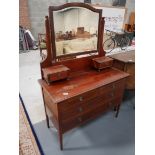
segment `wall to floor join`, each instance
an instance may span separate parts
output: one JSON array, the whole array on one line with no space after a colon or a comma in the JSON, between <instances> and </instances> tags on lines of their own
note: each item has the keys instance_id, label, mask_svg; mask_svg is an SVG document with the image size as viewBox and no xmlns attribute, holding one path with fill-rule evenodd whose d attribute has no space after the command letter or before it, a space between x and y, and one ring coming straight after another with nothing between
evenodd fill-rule
<instances>
[{"instance_id":1,"label":"wall to floor join","mask_svg":"<svg viewBox=\"0 0 155 155\"><path fill-rule=\"evenodd\" d=\"M38 33L45 33L45 23L44 25L45 16L48 15L48 7L54 5L59 5L63 4L67 2L83 2L83 0L28 0L28 4L29 14L30 19L31 29L30 29L36 40L38 39ZM125 6L127 9L127 13L125 21L125 23L128 23L130 13L135 10L135 0L126 0L126 6ZM111 6L113 0L91 0L92 4L98 4Z\"/></svg>"}]
</instances>

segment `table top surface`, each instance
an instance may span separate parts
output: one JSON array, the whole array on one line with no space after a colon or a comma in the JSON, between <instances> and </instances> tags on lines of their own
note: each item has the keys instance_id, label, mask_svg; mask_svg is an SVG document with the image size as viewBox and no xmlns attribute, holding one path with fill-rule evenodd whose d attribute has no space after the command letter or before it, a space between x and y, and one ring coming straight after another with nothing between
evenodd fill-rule
<instances>
[{"instance_id":1,"label":"table top surface","mask_svg":"<svg viewBox=\"0 0 155 155\"><path fill-rule=\"evenodd\" d=\"M110 55L108 56L116 60L126 63L135 63L135 51L133 50L134 51L130 51L116 54Z\"/></svg>"},{"instance_id":2,"label":"table top surface","mask_svg":"<svg viewBox=\"0 0 155 155\"><path fill-rule=\"evenodd\" d=\"M70 98L81 94L87 92L105 85L127 77L129 76L129 74L114 68L108 68L110 69L105 69L100 72L95 71L97 70L91 69L93 70L79 71L71 74L68 80L62 80L54 82L50 85L49 85L43 80L38 80L40 84L49 95L52 100L54 103L58 103Z\"/></svg>"}]
</instances>

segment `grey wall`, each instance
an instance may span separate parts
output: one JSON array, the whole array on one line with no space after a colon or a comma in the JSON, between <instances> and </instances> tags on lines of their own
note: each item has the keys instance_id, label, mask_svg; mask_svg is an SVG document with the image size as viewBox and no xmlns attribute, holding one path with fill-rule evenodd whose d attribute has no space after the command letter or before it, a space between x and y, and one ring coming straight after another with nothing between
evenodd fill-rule
<instances>
[{"instance_id":1,"label":"grey wall","mask_svg":"<svg viewBox=\"0 0 155 155\"><path fill-rule=\"evenodd\" d=\"M38 37L38 33L45 33L45 23L44 25L45 16L48 15L48 7L51 5L58 5L66 3L67 1L70 2L83 2L83 0L28 0L29 13L30 17L31 25L31 31L35 38L36 40ZM127 10L127 14L126 18L125 23L128 23L128 19L129 19L130 12L134 11L135 7L135 0L127 0L126 5ZM92 0L92 4L98 4L107 5L111 5L112 1L113 0Z\"/></svg>"},{"instance_id":2,"label":"grey wall","mask_svg":"<svg viewBox=\"0 0 155 155\"><path fill-rule=\"evenodd\" d=\"M28 0L29 12L31 24L31 31L35 38L36 40L38 37L38 33L44 33L45 31L45 23L44 25L45 16L48 15L48 7L52 5L56 5L65 3L67 1L65 0Z\"/></svg>"},{"instance_id":3,"label":"grey wall","mask_svg":"<svg viewBox=\"0 0 155 155\"><path fill-rule=\"evenodd\" d=\"M91 0L92 4L97 4L110 5L112 4L112 0Z\"/></svg>"}]
</instances>

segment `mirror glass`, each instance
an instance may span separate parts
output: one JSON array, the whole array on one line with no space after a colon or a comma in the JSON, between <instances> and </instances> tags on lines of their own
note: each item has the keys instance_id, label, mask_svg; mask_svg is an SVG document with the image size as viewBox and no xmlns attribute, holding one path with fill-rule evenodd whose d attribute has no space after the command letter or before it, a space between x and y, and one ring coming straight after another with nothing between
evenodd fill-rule
<instances>
[{"instance_id":1,"label":"mirror glass","mask_svg":"<svg viewBox=\"0 0 155 155\"><path fill-rule=\"evenodd\" d=\"M54 25L55 39L56 56L57 56L82 52L83 53L91 51L93 51L97 52L98 31L99 17L99 13L94 12L88 9L79 7L70 7L58 11L54 11L53 14Z\"/></svg>"}]
</instances>

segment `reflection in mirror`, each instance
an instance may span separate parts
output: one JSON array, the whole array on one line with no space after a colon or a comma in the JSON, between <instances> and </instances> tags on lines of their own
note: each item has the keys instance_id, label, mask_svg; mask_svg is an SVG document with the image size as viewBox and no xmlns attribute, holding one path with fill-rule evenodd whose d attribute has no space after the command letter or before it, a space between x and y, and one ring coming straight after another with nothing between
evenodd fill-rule
<instances>
[{"instance_id":1,"label":"reflection in mirror","mask_svg":"<svg viewBox=\"0 0 155 155\"><path fill-rule=\"evenodd\" d=\"M71 54L81 52L96 51L97 53L97 44L98 28L99 14L85 8L75 7L71 7L62 10L56 11L55 10L53 14L54 24L55 38L56 52L56 56L64 55L67 54Z\"/></svg>"}]
</instances>

